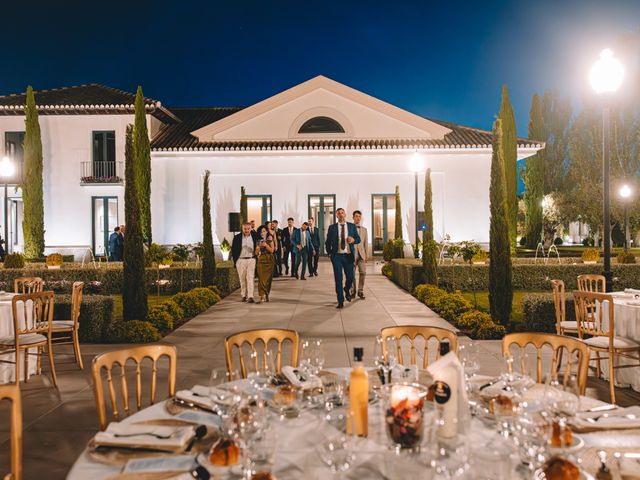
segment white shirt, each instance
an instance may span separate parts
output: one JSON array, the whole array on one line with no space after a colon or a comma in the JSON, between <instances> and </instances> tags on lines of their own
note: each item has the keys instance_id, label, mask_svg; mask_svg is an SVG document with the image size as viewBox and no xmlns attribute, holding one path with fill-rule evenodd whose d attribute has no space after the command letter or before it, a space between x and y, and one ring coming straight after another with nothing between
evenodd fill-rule
<instances>
[{"instance_id":1,"label":"white shirt","mask_svg":"<svg viewBox=\"0 0 640 480\"><path fill-rule=\"evenodd\" d=\"M303 248L304 249L306 247L307 231L301 229L301 245Z\"/></svg>"},{"instance_id":2,"label":"white shirt","mask_svg":"<svg viewBox=\"0 0 640 480\"><path fill-rule=\"evenodd\" d=\"M337 253L344 254L351 253L349 245L347 238L349 237L347 221L343 223L337 223L338 245ZM342 228L344 228L345 249L341 249L340 246L342 232Z\"/></svg>"},{"instance_id":3,"label":"white shirt","mask_svg":"<svg viewBox=\"0 0 640 480\"><path fill-rule=\"evenodd\" d=\"M254 252L255 248L253 239L251 233L247 236L243 235L242 242L242 246L240 254L240 258L251 258L254 256Z\"/></svg>"}]
</instances>

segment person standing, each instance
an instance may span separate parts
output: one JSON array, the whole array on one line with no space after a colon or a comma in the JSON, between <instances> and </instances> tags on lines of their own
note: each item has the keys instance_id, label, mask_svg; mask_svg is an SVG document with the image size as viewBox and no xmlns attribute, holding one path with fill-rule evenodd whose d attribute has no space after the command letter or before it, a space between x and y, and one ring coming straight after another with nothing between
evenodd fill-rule
<instances>
[{"instance_id":1,"label":"person standing","mask_svg":"<svg viewBox=\"0 0 640 480\"><path fill-rule=\"evenodd\" d=\"M242 302L254 303L254 279L256 263L256 252L258 247L259 241L257 233L251 230L251 223L245 222L242 226L242 232L235 235L232 241L232 246L231 250L232 258L240 279Z\"/></svg>"},{"instance_id":2,"label":"person standing","mask_svg":"<svg viewBox=\"0 0 640 480\"><path fill-rule=\"evenodd\" d=\"M294 277L295 275L295 253L293 252L292 245L291 241L293 236L293 232L297 230L294 226L294 220L291 216L287 220L287 227L282 230L282 242L284 257L283 255L283 260L285 268L285 275L289 275L289 261L290 259L291 271L291 276Z\"/></svg>"},{"instance_id":3,"label":"person standing","mask_svg":"<svg viewBox=\"0 0 640 480\"><path fill-rule=\"evenodd\" d=\"M338 303L336 308L343 308L345 298L351 302L351 288L353 283L355 256L355 245L359 244L361 240L354 224L346 221L346 214L344 208L338 208L336 211L338 222L329 226L325 243L326 252L330 256L333 268L336 293ZM343 272L346 280L343 286Z\"/></svg>"},{"instance_id":4,"label":"person standing","mask_svg":"<svg viewBox=\"0 0 640 480\"><path fill-rule=\"evenodd\" d=\"M274 269L274 277L280 277L282 274L282 230L278 228L278 223L277 219L272 221L274 240L275 238L275 247L274 258L275 262Z\"/></svg>"},{"instance_id":5,"label":"person standing","mask_svg":"<svg viewBox=\"0 0 640 480\"><path fill-rule=\"evenodd\" d=\"M117 240L117 249L119 261L123 261L124 257L125 230L126 230L124 223L120 225L119 236Z\"/></svg>"},{"instance_id":6,"label":"person standing","mask_svg":"<svg viewBox=\"0 0 640 480\"><path fill-rule=\"evenodd\" d=\"M355 297L356 291L356 283L355 274L357 271L357 294L360 299L365 299L364 292L364 288L366 273L367 250L368 242L368 232L366 228L361 225L362 215L361 211L355 210L353 213L353 222L355 225L361 240L356 246L355 253L355 263L354 280L350 296Z\"/></svg>"},{"instance_id":7,"label":"person standing","mask_svg":"<svg viewBox=\"0 0 640 480\"><path fill-rule=\"evenodd\" d=\"M113 231L110 235L108 241L108 257L109 261L120 261L119 254L119 248L120 227L116 226Z\"/></svg>"},{"instance_id":8,"label":"person standing","mask_svg":"<svg viewBox=\"0 0 640 480\"><path fill-rule=\"evenodd\" d=\"M314 225L314 221L313 217L308 219L310 237L314 249L314 253L310 260L310 275L317 276L317 272L318 264L320 253L320 238L319 231Z\"/></svg>"},{"instance_id":9,"label":"person standing","mask_svg":"<svg viewBox=\"0 0 640 480\"><path fill-rule=\"evenodd\" d=\"M299 264L302 266L300 274L300 280L306 280L305 275L305 270L308 270L310 277L311 275L311 261L312 257L315 252L309 230L309 226L307 222L303 222L301 229L296 229L292 241L294 251L296 258L296 278Z\"/></svg>"},{"instance_id":10,"label":"person standing","mask_svg":"<svg viewBox=\"0 0 640 480\"><path fill-rule=\"evenodd\" d=\"M275 242L273 235L268 227L269 223L268 221L266 225L260 226L257 233L259 239L258 248L255 250L258 257L257 271L258 275L258 287L260 298L260 303L265 302L269 302L269 296L271 288L274 271L274 257L273 253L275 248L274 244Z\"/></svg>"}]
</instances>

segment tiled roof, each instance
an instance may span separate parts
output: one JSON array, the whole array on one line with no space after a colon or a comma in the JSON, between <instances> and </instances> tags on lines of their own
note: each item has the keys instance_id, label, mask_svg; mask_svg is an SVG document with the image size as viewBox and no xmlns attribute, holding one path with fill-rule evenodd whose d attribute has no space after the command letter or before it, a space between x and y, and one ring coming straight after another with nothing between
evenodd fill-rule
<instances>
[{"instance_id":1,"label":"tiled roof","mask_svg":"<svg viewBox=\"0 0 640 480\"><path fill-rule=\"evenodd\" d=\"M136 94L98 84L83 85L44 90L34 91L39 114L90 114L133 113ZM0 96L0 115L23 115L26 101L26 92ZM161 102L147 97L145 101L146 111L166 122L176 122L174 115L161 105Z\"/></svg>"},{"instance_id":2,"label":"tiled roof","mask_svg":"<svg viewBox=\"0 0 640 480\"><path fill-rule=\"evenodd\" d=\"M425 148L491 148L492 140L492 132L436 120L430 120L453 130L441 140L432 140L420 138L410 139L335 139L300 139L200 142L191 132L239 111L243 107L235 107L205 108L169 108L180 119L180 123L165 126L151 141L152 150L159 151L240 151L263 150L326 150L359 149L402 149ZM537 142L518 138L518 147L523 148L540 146Z\"/></svg>"}]
</instances>

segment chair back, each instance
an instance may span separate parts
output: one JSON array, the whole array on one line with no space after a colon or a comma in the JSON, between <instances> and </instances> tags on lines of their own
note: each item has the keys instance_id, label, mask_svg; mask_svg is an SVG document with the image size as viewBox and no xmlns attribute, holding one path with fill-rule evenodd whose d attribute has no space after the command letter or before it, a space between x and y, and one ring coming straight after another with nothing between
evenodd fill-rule
<instances>
[{"instance_id":1,"label":"chair back","mask_svg":"<svg viewBox=\"0 0 640 480\"><path fill-rule=\"evenodd\" d=\"M563 357L562 353L564 349L568 353L565 370L562 381L565 385L572 374L577 377L580 394L584 395L586 389L589 360L589 347L579 339L567 336L544 333L525 332L508 334L503 338L502 345L503 354L509 354L511 346L516 345L523 351L528 345L532 345L536 351L536 383L543 383L542 358L542 349L546 346L552 349L551 369L550 374L555 378L558 374L560 367L559 362ZM524 355L520 355L520 369L525 372ZM509 363L509 369L512 370L513 364Z\"/></svg>"},{"instance_id":2,"label":"chair back","mask_svg":"<svg viewBox=\"0 0 640 480\"><path fill-rule=\"evenodd\" d=\"M48 334L51 329L53 319L54 307L54 291L45 291L35 293L14 295L12 299L12 310L15 336L34 333L43 334Z\"/></svg>"},{"instance_id":3,"label":"chair back","mask_svg":"<svg viewBox=\"0 0 640 480\"><path fill-rule=\"evenodd\" d=\"M565 285L563 281L553 279L551 283L553 291L553 296L555 309L556 325L557 334L560 335L561 333L561 323L565 321L566 317L565 290Z\"/></svg>"},{"instance_id":4,"label":"chair back","mask_svg":"<svg viewBox=\"0 0 640 480\"><path fill-rule=\"evenodd\" d=\"M119 421L121 416L114 381L115 375L112 371L114 365L118 365L120 372L120 399L124 409L124 418L130 414L129 401L129 391L126 373L126 364L131 359L135 365L136 406L139 411L142 406L142 361L147 358L151 360L150 404L154 404L156 393L158 361L163 357L167 357L169 362L168 383L168 396L174 396L176 392L176 370L177 358L176 347L169 345L145 345L108 352L94 357L92 364L92 377L94 385L94 392L100 429L104 430L108 424L106 402L103 381L101 371L106 369L106 382L113 418Z\"/></svg>"},{"instance_id":5,"label":"chair back","mask_svg":"<svg viewBox=\"0 0 640 480\"><path fill-rule=\"evenodd\" d=\"M401 345L402 338L408 337L410 345L410 358L412 366L417 363L416 356L416 339L421 336L424 340L423 357L423 369L428 367L429 340L435 338L438 342L438 347L443 340L448 340L450 343L450 350L457 353L458 341L456 333L445 328L411 325L388 327L381 329L380 334L383 339L394 336L397 340L397 359L400 364L404 364L403 355ZM387 346L386 342L382 342L382 350L386 358L387 352ZM439 347L436 353L436 358L439 358Z\"/></svg>"},{"instance_id":6,"label":"chair back","mask_svg":"<svg viewBox=\"0 0 640 480\"><path fill-rule=\"evenodd\" d=\"M79 281L73 283L72 288L71 311L71 320L74 322L74 326L77 327L78 325L83 294L84 282L77 282Z\"/></svg>"},{"instance_id":7,"label":"chair back","mask_svg":"<svg viewBox=\"0 0 640 480\"><path fill-rule=\"evenodd\" d=\"M44 283L41 277L19 277L14 280L14 292L20 294L42 292Z\"/></svg>"},{"instance_id":8,"label":"chair back","mask_svg":"<svg viewBox=\"0 0 640 480\"><path fill-rule=\"evenodd\" d=\"M11 405L10 409L11 415L9 423L10 427L11 463L11 472L5 476L5 480L22 480L22 410L20 388L16 385L11 384L9 385L0 385L0 401L7 399Z\"/></svg>"},{"instance_id":9,"label":"chair back","mask_svg":"<svg viewBox=\"0 0 640 480\"><path fill-rule=\"evenodd\" d=\"M578 289L580 291L603 293L607 292L606 291L606 280L603 275L595 274L582 274L577 277Z\"/></svg>"},{"instance_id":10,"label":"chair back","mask_svg":"<svg viewBox=\"0 0 640 480\"><path fill-rule=\"evenodd\" d=\"M612 295L608 294L582 291L573 292L578 329L580 338L584 338L584 335L593 336L605 336L610 337L610 343L612 346L614 331L614 304Z\"/></svg>"},{"instance_id":11,"label":"chair back","mask_svg":"<svg viewBox=\"0 0 640 480\"><path fill-rule=\"evenodd\" d=\"M240 374L242 378L246 378L249 371L244 356L243 351L244 345L248 345L250 350L249 367L255 371L258 369L258 362L261 356L264 366L267 362L267 352L271 350L269 345L276 344L276 348L275 367L277 372L281 372L282 362L282 355L283 345L286 341L291 343L291 360L290 365L297 368L298 364L299 334L295 331L286 329L256 329L236 333L225 338L225 353L227 368L230 373L235 370L233 358L234 350L237 350L240 367ZM256 347L261 344L262 348L261 354Z\"/></svg>"}]
</instances>

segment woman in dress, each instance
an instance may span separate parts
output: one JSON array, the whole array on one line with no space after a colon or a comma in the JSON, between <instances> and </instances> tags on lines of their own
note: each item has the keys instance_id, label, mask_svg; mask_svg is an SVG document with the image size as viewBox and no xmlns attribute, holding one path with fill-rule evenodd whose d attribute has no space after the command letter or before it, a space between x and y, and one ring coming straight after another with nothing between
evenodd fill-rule
<instances>
[{"instance_id":1,"label":"woman in dress","mask_svg":"<svg viewBox=\"0 0 640 480\"><path fill-rule=\"evenodd\" d=\"M258 256L257 270L258 276L258 287L260 298L260 302L268 302L271 288L274 270L274 240L272 235L266 226L262 225L258 229L259 242L255 252Z\"/></svg>"}]
</instances>

